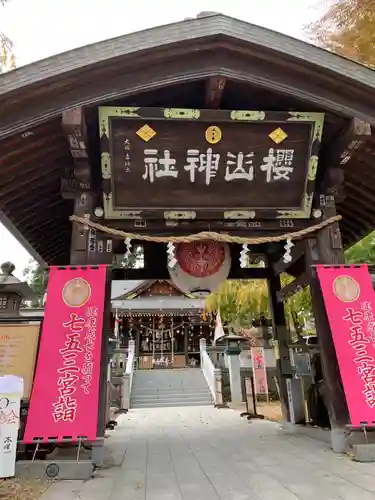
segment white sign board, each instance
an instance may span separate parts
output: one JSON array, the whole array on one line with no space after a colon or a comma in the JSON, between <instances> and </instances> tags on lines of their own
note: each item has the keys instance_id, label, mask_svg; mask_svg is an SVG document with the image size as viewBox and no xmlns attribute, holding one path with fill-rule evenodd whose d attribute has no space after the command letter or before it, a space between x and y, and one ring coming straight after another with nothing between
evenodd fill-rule
<instances>
[{"instance_id":1,"label":"white sign board","mask_svg":"<svg viewBox=\"0 0 375 500\"><path fill-rule=\"evenodd\" d=\"M15 476L15 467L17 444L18 432L20 424L20 404L23 393L23 379L13 376L0 377L0 478L6 478Z\"/></svg>"},{"instance_id":2,"label":"white sign board","mask_svg":"<svg viewBox=\"0 0 375 500\"><path fill-rule=\"evenodd\" d=\"M20 404L21 394L0 394L0 478L14 477L15 471L15 467L17 444L19 424Z\"/></svg>"}]
</instances>

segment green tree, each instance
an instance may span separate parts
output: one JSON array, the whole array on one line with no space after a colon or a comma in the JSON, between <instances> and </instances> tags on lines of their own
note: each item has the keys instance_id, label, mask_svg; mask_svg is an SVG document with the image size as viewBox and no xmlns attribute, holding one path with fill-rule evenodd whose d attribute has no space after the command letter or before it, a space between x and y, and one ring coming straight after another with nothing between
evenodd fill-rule
<instances>
[{"instance_id":1,"label":"green tree","mask_svg":"<svg viewBox=\"0 0 375 500\"><path fill-rule=\"evenodd\" d=\"M263 280L227 280L214 292L207 297L205 303L205 310L207 313L216 314L219 310L223 324L234 330L239 327L250 327L255 320L255 322L263 318L270 319L267 281ZM311 297L309 287L298 292L285 302L285 310L290 329L295 331L298 336L302 333L305 320L310 318L312 314ZM282 286L284 286L293 280L291 276L283 274L281 277Z\"/></svg>"},{"instance_id":2,"label":"green tree","mask_svg":"<svg viewBox=\"0 0 375 500\"><path fill-rule=\"evenodd\" d=\"M345 260L347 264L354 264L365 263L371 265L375 265L375 230L351 247L345 251Z\"/></svg>"},{"instance_id":3,"label":"green tree","mask_svg":"<svg viewBox=\"0 0 375 500\"><path fill-rule=\"evenodd\" d=\"M43 307L43 298L47 287L48 281L48 269L42 267L31 260L28 267L24 271L24 275L28 283L37 296L37 299L32 303L32 307Z\"/></svg>"},{"instance_id":4,"label":"green tree","mask_svg":"<svg viewBox=\"0 0 375 500\"><path fill-rule=\"evenodd\" d=\"M308 32L317 43L323 47L334 52L357 61L365 65L375 66L375 7L374 0L324 0L323 3L327 8L326 12L318 21L311 24L307 27Z\"/></svg>"},{"instance_id":5,"label":"green tree","mask_svg":"<svg viewBox=\"0 0 375 500\"><path fill-rule=\"evenodd\" d=\"M267 298L267 283L263 280L227 280L222 283L220 287L206 298L205 305L205 311L208 313L216 314L219 310L223 324L231 328L235 328L241 326L251 326L252 321L267 313L268 309Z\"/></svg>"},{"instance_id":6,"label":"green tree","mask_svg":"<svg viewBox=\"0 0 375 500\"><path fill-rule=\"evenodd\" d=\"M268 288L265 280L227 280L215 291L206 298L205 305L205 311L214 315L220 310L222 321L224 325L233 330L239 327L250 327L253 321L262 318L270 318L268 299ZM291 331L295 332L297 336L308 333L304 329L306 321L313 317L310 287L306 287L287 299L284 304L287 321ZM347 264L365 263L375 266L375 230L367 236L345 251L345 260ZM288 274L281 274L281 280L282 288L295 279Z\"/></svg>"}]
</instances>

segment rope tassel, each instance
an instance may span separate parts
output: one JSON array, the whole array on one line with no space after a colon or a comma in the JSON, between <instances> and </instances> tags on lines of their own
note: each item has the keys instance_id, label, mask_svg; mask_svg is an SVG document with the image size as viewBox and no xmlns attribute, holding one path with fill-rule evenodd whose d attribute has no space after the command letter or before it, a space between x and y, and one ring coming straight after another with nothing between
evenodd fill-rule
<instances>
[{"instance_id":1,"label":"rope tassel","mask_svg":"<svg viewBox=\"0 0 375 500\"><path fill-rule=\"evenodd\" d=\"M168 268L169 266L172 270L174 268L177 263L177 261L175 257L175 247L174 243L170 242L169 242L167 246L168 262Z\"/></svg>"},{"instance_id":2,"label":"rope tassel","mask_svg":"<svg viewBox=\"0 0 375 500\"><path fill-rule=\"evenodd\" d=\"M125 258L129 258L131 255L132 244L131 243L131 238L127 237L126 239L125 237L125 245L126 249Z\"/></svg>"},{"instance_id":3,"label":"rope tassel","mask_svg":"<svg viewBox=\"0 0 375 500\"><path fill-rule=\"evenodd\" d=\"M292 261L292 259L291 250L294 245L291 240L292 239L288 238L284 247L285 251L283 258L283 262L286 264Z\"/></svg>"}]
</instances>

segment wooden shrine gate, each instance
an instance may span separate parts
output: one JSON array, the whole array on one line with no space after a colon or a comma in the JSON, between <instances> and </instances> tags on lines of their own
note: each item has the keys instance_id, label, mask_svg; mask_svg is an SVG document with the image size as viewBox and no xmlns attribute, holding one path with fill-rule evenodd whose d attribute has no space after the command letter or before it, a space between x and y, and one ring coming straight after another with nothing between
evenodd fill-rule
<instances>
[{"instance_id":1,"label":"wooden shrine gate","mask_svg":"<svg viewBox=\"0 0 375 500\"><path fill-rule=\"evenodd\" d=\"M167 108L100 107L99 112L103 205L89 221L82 216L74 215L71 220L89 228L89 255L91 238L97 239L101 233L104 237L103 249L108 246L108 236L125 241L124 253L130 256L132 246L143 242L146 253L146 266L150 278L174 276L171 253L176 254L180 245L191 243L190 259L198 255L194 243L217 242L219 254L221 243L229 244L231 259L229 278L263 278L268 279L275 338L279 355L277 362L280 377L281 401L285 419L289 417L286 379L293 376L289 358L288 337L283 303L290 295L308 285L312 287L314 310L323 347L322 360L329 388L336 395L330 402L329 412L333 426L345 426L347 415L345 400L336 363L332 363L334 352L320 291L313 267L315 263L343 263L342 246L332 187L325 176L316 187L316 181L324 120L324 113L277 112ZM268 266L264 269L241 267L241 256L248 253L265 256ZM280 273L285 271L296 275L296 279L284 289L280 289ZM202 274L195 274L203 280L211 275L204 274L213 258L208 250L199 255L205 262ZM134 219L135 234L125 229L130 218ZM111 221L110 226L100 223L103 218Z\"/></svg>"},{"instance_id":2,"label":"wooden shrine gate","mask_svg":"<svg viewBox=\"0 0 375 500\"><path fill-rule=\"evenodd\" d=\"M332 429L341 433L349 419L331 334L314 265L343 263L343 249L371 231L375 225L374 188L362 177L375 178L371 126L375 121L375 76L371 70L284 36L218 14L166 26L108 41L51 58L0 77L0 211L2 221L39 262L50 265L113 264L112 279L177 279L173 272L179 245L195 242L214 242L209 256L203 248L193 250L201 256L189 265L194 279L187 288L213 289L207 279L218 271L211 262L231 262L221 279L257 278L268 280L274 333L280 355L277 362L284 415L288 418L286 381L291 375L283 301L296 291L310 284L327 394L327 402ZM265 268L241 267L241 254L265 256ZM143 246L143 265L127 268L117 264L129 260L138 244ZM286 271L296 279L281 290L280 273Z\"/></svg>"}]
</instances>

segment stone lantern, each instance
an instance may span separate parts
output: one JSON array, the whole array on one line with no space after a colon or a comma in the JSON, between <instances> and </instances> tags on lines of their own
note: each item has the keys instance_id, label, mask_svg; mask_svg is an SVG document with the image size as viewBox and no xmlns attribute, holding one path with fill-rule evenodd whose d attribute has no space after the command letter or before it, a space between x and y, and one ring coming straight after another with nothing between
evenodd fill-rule
<instances>
[{"instance_id":1,"label":"stone lantern","mask_svg":"<svg viewBox=\"0 0 375 500\"><path fill-rule=\"evenodd\" d=\"M222 338L225 342L226 349L225 350L226 360L226 364L229 372L229 376L231 393L231 400L233 405L237 405L241 403L243 399L242 396L241 373L240 368L240 363L241 343L247 340L242 336L232 335L228 335Z\"/></svg>"},{"instance_id":2,"label":"stone lantern","mask_svg":"<svg viewBox=\"0 0 375 500\"><path fill-rule=\"evenodd\" d=\"M22 302L35 299L36 295L27 283L21 281L13 275L15 267L11 262L5 262L0 267L0 317L16 317L20 315L20 306Z\"/></svg>"}]
</instances>

